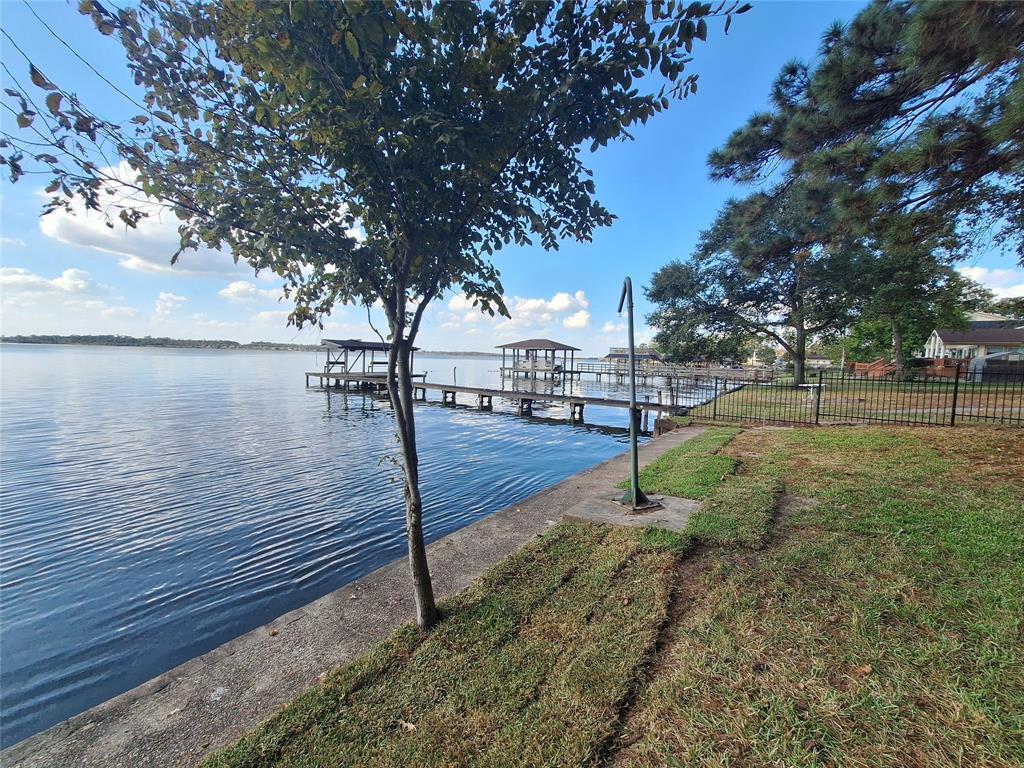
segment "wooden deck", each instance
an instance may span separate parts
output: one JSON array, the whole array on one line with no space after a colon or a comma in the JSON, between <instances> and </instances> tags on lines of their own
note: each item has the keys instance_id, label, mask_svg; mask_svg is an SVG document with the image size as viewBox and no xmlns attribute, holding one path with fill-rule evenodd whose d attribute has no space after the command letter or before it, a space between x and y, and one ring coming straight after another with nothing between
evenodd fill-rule
<instances>
[{"instance_id":1,"label":"wooden deck","mask_svg":"<svg viewBox=\"0 0 1024 768\"><path fill-rule=\"evenodd\" d=\"M520 413L531 413L533 403L542 402L561 403L570 405L573 418L582 420L583 410L586 405L627 409L631 407L628 400L578 395L571 395L488 388L436 383L421 380L413 382L414 394L417 399L425 400L427 390L442 392L442 402L454 406L456 394L475 395L481 408L489 408L493 398L497 397L517 404ZM334 381L340 386L346 387L353 383L362 388L366 387L383 389L385 384L385 374L354 374L306 372L307 387L311 379L319 379L321 383ZM645 400L636 404L637 412L653 412L657 414L685 414L687 407ZM425 379L425 374L415 374L414 378Z\"/></svg>"}]
</instances>

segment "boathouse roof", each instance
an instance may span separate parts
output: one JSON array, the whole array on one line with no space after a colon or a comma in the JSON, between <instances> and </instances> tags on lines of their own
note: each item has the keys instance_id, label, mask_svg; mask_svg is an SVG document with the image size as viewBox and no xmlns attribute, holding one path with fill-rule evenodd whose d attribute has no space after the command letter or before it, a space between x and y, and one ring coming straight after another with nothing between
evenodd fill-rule
<instances>
[{"instance_id":1,"label":"boathouse roof","mask_svg":"<svg viewBox=\"0 0 1024 768\"><path fill-rule=\"evenodd\" d=\"M377 341L366 341L355 339L338 340L336 339L321 339L321 346L352 351L371 351L388 352L390 348L390 344L385 342ZM412 347L413 351L417 351L419 347Z\"/></svg>"},{"instance_id":2,"label":"boathouse roof","mask_svg":"<svg viewBox=\"0 0 1024 768\"><path fill-rule=\"evenodd\" d=\"M495 346L499 349L545 350L570 351L581 351L580 349L569 345L548 339L528 339Z\"/></svg>"}]
</instances>

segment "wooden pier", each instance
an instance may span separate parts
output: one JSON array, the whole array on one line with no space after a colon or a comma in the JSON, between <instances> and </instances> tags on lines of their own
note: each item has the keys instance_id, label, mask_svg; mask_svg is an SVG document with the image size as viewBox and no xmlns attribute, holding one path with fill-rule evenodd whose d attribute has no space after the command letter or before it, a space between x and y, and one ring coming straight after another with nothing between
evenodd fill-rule
<instances>
[{"instance_id":1,"label":"wooden pier","mask_svg":"<svg viewBox=\"0 0 1024 768\"><path fill-rule=\"evenodd\" d=\"M532 415L534 403L543 402L566 404L570 406L570 420L582 422L585 406L591 406L630 409L630 404L628 400L578 395L573 395L488 388L426 382L424 374L414 374L413 390L415 399L426 400L427 390L441 392L443 405L456 405L456 394L476 395L478 407L487 411L493 407L493 397L501 398L515 403L518 414ZM386 375L336 372L306 372L307 387L311 380L318 380L323 387L333 385L347 389L354 385L358 389L380 391L386 389ZM637 417L643 416L645 421L650 413L672 415L686 414L687 407L660 402L653 402L648 399L643 402L638 402L636 408Z\"/></svg>"}]
</instances>

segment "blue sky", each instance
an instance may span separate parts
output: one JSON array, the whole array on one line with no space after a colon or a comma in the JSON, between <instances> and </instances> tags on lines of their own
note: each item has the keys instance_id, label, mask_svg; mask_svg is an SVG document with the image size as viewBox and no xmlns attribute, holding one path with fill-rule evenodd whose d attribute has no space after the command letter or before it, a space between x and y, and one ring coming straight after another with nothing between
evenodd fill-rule
<instances>
[{"instance_id":1,"label":"blue sky","mask_svg":"<svg viewBox=\"0 0 1024 768\"><path fill-rule=\"evenodd\" d=\"M421 345L429 349L485 351L512 339L544 335L571 343L593 354L624 342L624 326L615 312L623 276L633 276L640 318L651 309L639 290L666 261L686 256L723 202L739 191L730 185L708 181L705 158L753 112L765 107L770 84L786 60L813 57L822 31L834 20L848 20L865 4L856 2L762 2L735 20L728 36L714 23L707 43L696 48L692 71L700 73L700 91L636 131L636 140L604 148L588 156L602 202L619 217L612 227L600 231L591 244L565 242L557 253L535 248L504 249L497 257L513 321L492 321L466 306L460 296L448 295L430 311L421 333ZM55 214L40 220L41 184L27 177L14 186L5 178L0 189L2 328L4 333L114 333L317 343L320 330L286 328L287 305L279 301L278 283L268 276L255 277L247 267L234 265L228 255L208 252L184 256L179 266L168 265L176 238L173 221L148 221L140 231L107 230L95 217ZM129 116L136 112L63 48L22 3L1 2L2 25L41 66L51 79L70 86L106 116ZM74 3L51 2L32 5L32 9L117 84L132 90L115 44L94 32L89 21L77 14ZM965 272L1004 295L1024 295L1024 273L1008 254L980 253L964 265ZM334 312L323 337L371 337L364 309L352 307ZM2 60L24 82L27 64L4 40ZM5 112L1 119L6 128L12 117ZM650 335L641 321L641 337Z\"/></svg>"}]
</instances>

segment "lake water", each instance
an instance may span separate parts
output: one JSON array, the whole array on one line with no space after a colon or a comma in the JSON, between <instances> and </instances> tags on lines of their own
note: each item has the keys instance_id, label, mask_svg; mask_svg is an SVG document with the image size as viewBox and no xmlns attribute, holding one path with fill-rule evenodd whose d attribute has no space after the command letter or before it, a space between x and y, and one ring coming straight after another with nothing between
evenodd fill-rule
<instances>
[{"instance_id":1,"label":"lake water","mask_svg":"<svg viewBox=\"0 0 1024 768\"><path fill-rule=\"evenodd\" d=\"M302 372L323 366L323 354L97 347L0 345L0 702L4 747L61 721L339 587L404 554L404 519L392 417L387 404L371 397L305 387ZM587 406L586 418L619 430L548 422L542 417L566 418L566 405L535 409L536 419L518 417L496 399L494 414L430 403L416 408L427 538L431 541L627 449L627 411ZM429 380L496 387L497 359L417 357L417 370L430 372ZM623 388L576 382L578 389L622 398Z\"/></svg>"}]
</instances>

